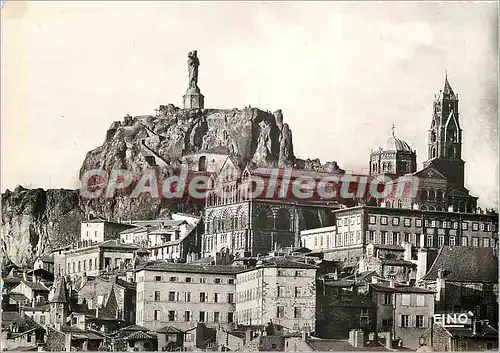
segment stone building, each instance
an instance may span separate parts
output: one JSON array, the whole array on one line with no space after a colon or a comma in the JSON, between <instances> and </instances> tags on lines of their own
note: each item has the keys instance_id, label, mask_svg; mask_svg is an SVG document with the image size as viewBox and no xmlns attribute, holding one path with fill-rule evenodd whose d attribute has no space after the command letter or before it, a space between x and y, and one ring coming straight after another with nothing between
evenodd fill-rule
<instances>
[{"instance_id":1,"label":"stone building","mask_svg":"<svg viewBox=\"0 0 500 353\"><path fill-rule=\"evenodd\" d=\"M477 320L487 320L497 327L498 319L498 254L494 248L474 247L450 247L444 246L438 253L432 264L426 269L426 252L419 252L418 266L422 269L418 272L426 274L418 280L424 286L436 292L435 307L437 313L445 313L472 312Z\"/></svg>"},{"instance_id":2,"label":"stone building","mask_svg":"<svg viewBox=\"0 0 500 353\"><path fill-rule=\"evenodd\" d=\"M389 175L397 177L410 173L414 173L416 170L416 151L411 148L408 143L395 137L394 130L394 125L392 131L392 136L389 137L384 147L371 152L370 157L370 175L374 176L383 175Z\"/></svg>"},{"instance_id":3,"label":"stone building","mask_svg":"<svg viewBox=\"0 0 500 353\"><path fill-rule=\"evenodd\" d=\"M126 229L133 227L132 225L128 224L113 222L99 218L95 218L97 219L92 219L81 222L81 230L80 241L85 243L87 245L98 243L113 239L119 239L120 232Z\"/></svg>"},{"instance_id":4,"label":"stone building","mask_svg":"<svg viewBox=\"0 0 500 353\"><path fill-rule=\"evenodd\" d=\"M155 331L168 325L184 331L194 328L198 322L204 323L209 326L218 326L231 327L235 321L235 286L236 274L242 267L223 265L210 265L157 262L144 265L137 269L137 290L136 323Z\"/></svg>"},{"instance_id":5,"label":"stone building","mask_svg":"<svg viewBox=\"0 0 500 353\"><path fill-rule=\"evenodd\" d=\"M156 260L177 261L184 262L190 253L200 253L203 224L200 218L184 216L179 216L178 219L166 220L135 221L136 227L125 230L120 233L120 239L123 244L135 244L140 246L149 251L149 260L156 261Z\"/></svg>"},{"instance_id":6,"label":"stone building","mask_svg":"<svg viewBox=\"0 0 500 353\"><path fill-rule=\"evenodd\" d=\"M301 233L302 244L322 244L325 259L341 261L350 266L356 265L365 253L367 245L371 243L378 245L401 245L405 243L411 244L413 248L424 248L435 252L443 246L451 246L460 245L476 247L497 247L498 241L498 213L469 213L447 212L411 209L364 206L358 206L339 210L331 211L337 228L328 227L313 229Z\"/></svg>"},{"instance_id":7,"label":"stone building","mask_svg":"<svg viewBox=\"0 0 500 353\"><path fill-rule=\"evenodd\" d=\"M27 315L23 314L21 315L16 312L8 312L2 311L1 319L2 333L2 339L1 346L3 351L33 351L37 350L39 346L43 345L46 330Z\"/></svg>"},{"instance_id":8,"label":"stone building","mask_svg":"<svg viewBox=\"0 0 500 353\"><path fill-rule=\"evenodd\" d=\"M438 351L498 351L498 331L494 328L486 321L473 321L464 327L444 327L439 323L434 323L431 334L431 328L428 328L423 335L423 344Z\"/></svg>"},{"instance_id":9,"label":"stone building","mask_svg":"<svg viewBox=\"0 0 500 353\"><path fill-rule=\"evenodd\" d=\"M78 304L85 305L87 309L96 311L97 318L99 313L106 312L108 318L114 318L127 324L131 324L135 323L136 289L136 284L124 281L113 276L109 279L101 277L85 279L77 291ZM110 305L110 298L113 298L114 305Z\"/></svg>"},{"instance_id":10,"label":"stone building","mask_svg":"<svg viewBox=\"0 0 500 353\"><path fill-rule=\"evenodd\" d=\"M94 243L90 245L80 242L72 247L59 252L57 248L54 253L55 265L57 273L63 275L68 275L74 279L85 275L90 276L97 276L104 271L108 271L112 269L122 269L134 266L136 259L148 258L149 252L134 244L123 244L118 239L104 241L101 243Z\"/></svg>"},{"instance_id":11,"label":"stone building","mask_svg":"<svg viewBox=\"0 0 500 353\"><path fill-rule=\"evenodd\" d=\"M434 313L434 292L423 288L406 286L400 286L396 285L391 281L389 285L378 283L370 285L370 297L377 305L377 332L393 332L396 338L400 338L403 342L403 346L415 349L419 347L419 339L429 326Z\"/></svg>"},{"instance_id":12,"label":"stone building","mask_svg":"<svg viewBox=\"0 0 500 353\"><path fill-rule=\"evenodd\" d=\"M358 265L358 272L363 273L369 271L374 271L381 277L393 279L397 282L409 283L410 279L415 280L417 263L412 261L412 248L410 243L403 243L403 246L395 245L370 244L366 246L366 253L361 259Z\"/></svg>"},{"instance_id":13,"label":"stone building","mask_svg":"<svg viewBox=\"0 0 500 353\"><path fill-rule=\"evenodd\" d=\"M315 337L324 338L348 338L351 330L363 330L367 338L368 333L376 331L377 317L377 305L368 297L360 293L359 288L359 283L355 281L343 280L335 280L324 278L318 278L316 294L317 299Z\"/></svg>"},{"instance_id":14,"label":"stone building","mask_svg":"<svg viewBox=\"0 0 500 353\"><path fill-rule=\"evenodd\" d=\"M213 256L218 252L225 250L230 252L237 256L255 256L259 254L263 255L276 248L282 248L300 245L299 234L301 230L333 225L330 212L340 207L336 200L320 200L313 195L307 199L294 198L290 191L293 180L306 175L319 180L323 177L333 175L328 173L311 172L296 170L288 170L291 174L285 177L287 170L281 169L263 168L245 168L241 174L229 167L219 173L217 179L213 178L209 183L206 200L205 217L205 233L203 239L203 256ZM257 179L259 183L258 189L263 192L259 195L253 188Z\"/></svg>"},{"instance_id":15,"label":"stone building","mask_svg":"<svg viewBox=\"0 0 500 353\"><path fill-rule=\"evenodd\" d=\"M423 210L450 211L465 213L475 213L477 208L477 197L471 196L465 185L465 163L462 159L462 131L459 120L458 95L453 91L446 75L443 91L439 91L434 100L432 117L428 140L428 158L423 164L424 169L417 171L415 166L416 154L407 143L393 136L388 140L385 148L372 153L370 157L370 174L378 178L382 175L392 179L397 178L396 184L400 183L404 192L398 194L396 191L399 186L394 187L384 200L380 200L385 207L404 208L413 208L417 207ZM408 187L414 181L418 181L416 189Z\"/></svg>"},{"instance_id":16,"label":"stone building","mask_svg":"<svg viewBox=\"0 0 500 353\"><path fill-rule=\"evenodd\" d=\"M34 270L41 269L51 273L54 273L54 256L52 255L41 255L43 256L38 256L34 262L33 267Z\"/></svg>"},{"instance_id":17,"label":"stone building","mask_svg":"<svg viewBox=\"0 0 500 353\"><path fill-rule=\"evenodd\" d=\"M238 324L249 325L265 325L270 322L280 325L289 330L301 331L305 330L308 332L314 330L316 303L316 273L317 267L313 265L290 260L284 257L274 257L259 261L255 267L237 273L236 294L236 311Z\"/></svg>"}]
</instances>

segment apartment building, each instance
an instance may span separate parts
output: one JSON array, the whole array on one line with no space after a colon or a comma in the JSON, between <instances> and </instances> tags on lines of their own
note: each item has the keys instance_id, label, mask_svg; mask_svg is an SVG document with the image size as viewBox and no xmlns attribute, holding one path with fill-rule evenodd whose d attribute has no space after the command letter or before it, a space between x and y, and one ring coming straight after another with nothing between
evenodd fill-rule
<instances>
[{"instance_id":1,"label":"apartment building","mask_svg":"<svg viewBox=\"0 0 500 353\"><path fill-rule=\"evenodd\" d=\"M217 327L230 328L235 321L235 292L236 288L235 284L237 272L241 271L243 267L226 265L210 265L156 262L138 268L136 273L137 287L136 323L154 331L169 326L185 331L196 327L198 322L203 323L209 327Z\"/></svg>"}]
</instances>

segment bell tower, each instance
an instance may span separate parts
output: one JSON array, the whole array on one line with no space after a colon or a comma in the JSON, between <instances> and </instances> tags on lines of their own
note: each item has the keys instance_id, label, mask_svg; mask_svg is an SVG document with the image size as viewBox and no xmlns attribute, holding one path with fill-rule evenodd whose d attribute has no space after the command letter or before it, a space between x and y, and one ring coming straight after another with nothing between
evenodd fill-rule
<instances>
[{"instance_id":1,"label":"bell tower","mask_svg":"<svg viewBox=\"0 0 500 353\"><path fill-rule=\"evenodd\" d=\"M464 188L464 166L465 162L461 159L462 145L462 132L459 121L458 102L458 95L454 93L446 73L444 87L435 97L433 105L433 114L431 124L429 131L428 154L428 160L424 162L424 168L431 166L447 177L449 183L455 187L460 188Z\"/></svg>"}]
</instances>

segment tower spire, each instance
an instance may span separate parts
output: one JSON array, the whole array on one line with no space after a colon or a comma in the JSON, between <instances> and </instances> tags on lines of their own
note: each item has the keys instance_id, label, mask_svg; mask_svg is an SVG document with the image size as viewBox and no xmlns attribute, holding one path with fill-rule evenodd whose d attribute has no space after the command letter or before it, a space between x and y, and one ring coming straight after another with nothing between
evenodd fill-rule
<instances>
[{"instance_id":1,"label":"tower spire","mask_svg":"<svg viewBox=\"0 0 500 353\"><path fill-rule=\"evenodd\" d=\"M391 129L392 131L392 136L395 137L395 132L394 134L395 126L393 122Z\"/></svg>"}]
</instances>

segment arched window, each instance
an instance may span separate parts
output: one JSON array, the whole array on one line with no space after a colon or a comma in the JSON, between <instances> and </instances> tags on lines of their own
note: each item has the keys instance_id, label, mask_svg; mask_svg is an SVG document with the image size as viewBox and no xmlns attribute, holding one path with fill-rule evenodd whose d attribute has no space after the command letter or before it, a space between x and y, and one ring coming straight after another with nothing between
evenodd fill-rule
<instances>
[{"instance_id":1,"label":"arched window","mask_svg":"<svg viewBox=\"0 0 500 353\"><path fill-rule=\"evenodd\" d=\"M436 147L432 147L432 158L436 158Z\"/></svg>"},{"instance_id":2,"label":"arched window","mask_svg":"<svg viewBox=\"0 0 500 353\"><path fill-rule=\"evenodd\" d=\"M398 206L397 207L401 209L402 207L402 201L400 200L398 200L397 204L398 202Z\"/></svg>"},{"instance_id":3,"label":"arched window","mask_svg":"<svg viewBox=\"0 0 500 353\"><path fill-rule=\"evenodd\" d=\"M436 141L436 133L437 132L433 131L431 133L431 141L432 143Z\"/></svg>"}]
</instances>

